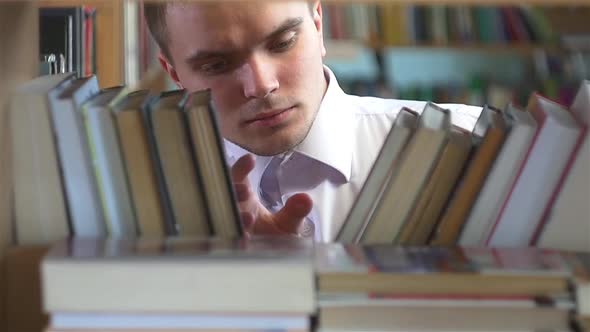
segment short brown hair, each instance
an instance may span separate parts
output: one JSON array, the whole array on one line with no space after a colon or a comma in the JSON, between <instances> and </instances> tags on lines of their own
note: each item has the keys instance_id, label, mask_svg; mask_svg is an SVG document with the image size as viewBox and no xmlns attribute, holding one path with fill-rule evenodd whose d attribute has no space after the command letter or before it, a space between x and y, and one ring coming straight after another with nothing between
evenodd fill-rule
<instances>
[{"instance_id":1,"label":"short brown hair","mask_svg":"<svg viewBox=\"0 0 590 332\"><path fill-rule=\"evenodd\" d=\"M166 25L166 14L168 3L166 2L147 2L143 4L144 14L147 26L151 34L161 50L164 56L171 62L171 59L167 43L168 39Z\"/></svg>"},{"instance_id":2,"label":"short brown hair","mask_svg":"<svg viewBox=\"0 0 590 332\"><path fill-rule=\"evenodd\" d=\"M168 47L168 37L166 25L167 6L173 2L145 2L143 5L144 14L147 26L151 34L161 50L162 54L166 57L168 61L172 61ZM316 1L311 0L307 0L310 11L313 15L313 6Z\"/></svg>"}]
</instances>

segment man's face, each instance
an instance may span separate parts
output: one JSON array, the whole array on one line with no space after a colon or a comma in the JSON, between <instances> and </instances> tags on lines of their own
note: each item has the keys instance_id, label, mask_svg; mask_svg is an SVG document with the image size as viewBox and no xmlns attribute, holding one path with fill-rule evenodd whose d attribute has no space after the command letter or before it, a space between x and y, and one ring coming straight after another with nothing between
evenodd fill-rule
<instances>
[{"instance_id":1,"label":"man's face","mask_svg":"<svg viewBox=\"0 0 590 332\"><path fill-rule=\"evenodd\" d=\"M325 91L326 83L323 71L322 58L325 53L322 36L321 9L318 2L311 11L306 1L256 1L201 4L175 4L168 7L166 19L169 51L172 65L171 74L188 92L210 87L222 134L227 139L258 155L274 155L292 148L304 139L312 124Z\"/></svg>"}]
</instances>

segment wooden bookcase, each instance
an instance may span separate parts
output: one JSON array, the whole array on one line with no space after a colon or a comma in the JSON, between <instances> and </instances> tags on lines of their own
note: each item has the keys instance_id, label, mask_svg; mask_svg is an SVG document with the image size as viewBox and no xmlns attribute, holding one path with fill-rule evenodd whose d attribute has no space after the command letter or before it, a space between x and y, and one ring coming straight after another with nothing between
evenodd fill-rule
<instances>
[{"instance_id":1,"label":"wooden bookcase","mask_svg":"<svg viewBox=\"0 0 590 332\"><path fill-rule=\"evenodd\" d=\"M0 2L0 152L4 154L0 158L0 331L13 332L40 332L46 323L46 318L42 313L40 307L39 263L48 246L35 246L4 248L1 244L8 241L2 240L12 237L1 224L11 219L10 211L11 201L9 193L10 181L9 177L1 175L8 173L10 164L5 156L11 154L6 152L8 136L5 129L7 125L5 106L10 91L19 84L36 76L39 62L39 52L38 48L39 32L38 7L78 6L85 4L98 7L97 30L97 67L101 85L108 86L124 83L123 44L123 1L117 0L25 0L19 1ZM513 1L505 0L358 0L357 2L387 2L419 4L471 5L514 5ZM590 0L523 0L522 3L533 5L577 5L590 6ZM333 0L329 2L352 2L348 0Z\"/></svg>"},{"instance_id":2,"label":"wooden bookcase","mask_svg":"<svg viewBox=\"0 0 590 332\"><path fill-rule=\"evenodd\" d=\"M38 2L38 6L46 8L51 7L78 7L84 5L95 7L97 10L96 25L96 51L97 49L96 61L97 75L100 79L99 83L103 87L119 85L124 83L124 54L123 35L119 32L123 31L123 1L117 0L42 0Z\"/></svg>"}]
</instances>

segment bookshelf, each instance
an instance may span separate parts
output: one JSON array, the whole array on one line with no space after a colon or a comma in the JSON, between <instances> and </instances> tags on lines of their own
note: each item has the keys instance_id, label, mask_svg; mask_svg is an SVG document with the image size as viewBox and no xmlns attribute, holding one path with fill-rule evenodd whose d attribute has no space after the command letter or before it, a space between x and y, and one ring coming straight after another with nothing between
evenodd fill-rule
<instances>
[{"instance_id":1,"label":"bookshelf","mask_svg":"<svg viewBox=\"0 0 590 332\"><path fill-rule=\"evenodd\" d=\"M111 0L92 0L88 1L80 0L41 0L37 4L40 8L63 7L79 7L83 5L93 6L97 9L96 26L96 47L97 51L96 58L97 75L100 79L101 86L105 87L117 85L124 83L124 52L123 37L120 32L123 28L123 1Z\"/></svg>"},{"instance_id":2,"label":"bookshelf","mask_svg":"<svg viewBox=\"0 0 590 332\"><path fill-rule=\"evenodd\" d=\"M5 105L9 92L18 84L36 76L38 65L38 42L39 38L37 8L42 7L50 7L91 5L99 7L97 45L98 76L102 86L110 86L120 84L124 82L123 41L121 34L123 27L123 2L118 0L41 0L39 1L0 2L0 78L0 106ZM37 264L45 251L45 246L0 248L0 331L39 331L45 320L39 311L38 285ZM537 45L521 44L507 47L503 45L397 45L398 47L415 48L425 51L433 49L456 49L489 53L519 52L529 54L537 50ZM403 4L488 5L511 5L514 1L498 0L394 0L385 1L369 0L360 0L354 2L365 3L390 2ZM0 158L0 220L10 219L10 196L6 189L10 184L10 179L4 175L9 171L9 164L5 158ZM522 3L533 5L549 5L564 6L569 5L590 6L590 2L586 0L526 0ZM4 152L7 145L5 113L0 107L0 149ZM8 243L2 239L9 236L0 223L0 244ZM377 43L371 46L378 49L391 46ZM347 0L333 0L326 3L351 3ZM561 49L549 47L550 52L561 52ZM24 300L15 301L15 294Z\"/></svg>"},{"instance_id":3,"label":"bookshelf","mask_svg":"<svg viewBox=\"0 0 590 332\"><path fill-rule=\"evenodd\" d=\"M561 87L582 76L574 73L587 73L589 51L584 41L590 32L584 23L589 12L587 7L534 6L514 4L508 6L473 3L454 5L439 2L410 4L397 2L383 3L338 3L330 2L324 5L324 39L336 43L348 43L360 50L364 57L348 56L349 68L341 69L347 60L333 58L333 51L328 47L327 61L329 65L335 63L349 85L348 92L361 94L376 90L359 88L357 82L366 80L382 90L383 80L395 98L412 99L406 91L417 90L435 90L440 91L432 99L441 102L475 103L461 99L461 95L470 94L471 80L477 80L484 84L505 85L524 97L533 90L539 90L558 100L558 96L549 88L557 85ZM573 66L578 69L567 73L562 69ZM445 63L444 69L431 63ZM421 68L421 71L404 70L408 68ZM531 88L527 82L537 86ZM375 71L382 73L376 77Z\"/></svg>"},{"instance_id":4,"label":"bookshelf","mask_svg":"<svg viewBox=\"0 0 590 332\"><path fill-rule=\"evenodd\" d=\"M498 54L515 53L519 54L530 55L539 50L542 50L549 53L563 53L568 51L565 48L556 46L549 46L541 44L523 43L513 43L509 45L503 44L462 43L438 44L409 44L399 45L375 42L371 42L368 46L377 51L389 48L408 50L413 50L426 52L434 50L449 50L490 54L488 53Z\"/></svg>"}]
</instances>

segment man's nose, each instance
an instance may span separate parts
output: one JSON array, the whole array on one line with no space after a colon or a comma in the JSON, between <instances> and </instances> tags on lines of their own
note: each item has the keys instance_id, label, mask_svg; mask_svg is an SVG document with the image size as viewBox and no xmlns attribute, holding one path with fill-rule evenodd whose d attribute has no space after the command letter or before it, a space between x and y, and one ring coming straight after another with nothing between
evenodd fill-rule
<instances>
[{"instance_id":1,"label":"man's nose","mask_svg":"<svg viewBox=\"0 0 590 332\"><path fill-rule=\"evenodd\" d=\"M273 60L263 55L252 54L243 66L242 75L243 92L246 98L263 98L275 91L279 88L279 83L276 74L276 69Z\"/></svg>"}]
</instances>

